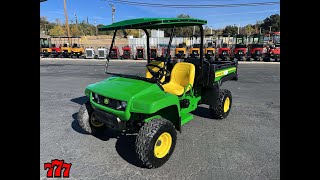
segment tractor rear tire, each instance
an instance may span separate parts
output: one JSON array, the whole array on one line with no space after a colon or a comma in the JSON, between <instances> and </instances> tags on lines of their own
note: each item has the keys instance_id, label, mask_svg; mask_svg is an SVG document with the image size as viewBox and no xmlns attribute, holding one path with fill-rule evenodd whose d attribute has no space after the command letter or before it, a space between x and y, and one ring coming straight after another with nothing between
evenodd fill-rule
<instances>
[{"instance_id":1,"label":"tractor rear tire","mask_svg":"<svg viewBox=\"0 0 320 180\"><path fill-rule=\"evenodd\" d=\"M136 139L135 146L135 150L137 154L143 165L150 169L159 167L166 163L172 154L174 150L176 144L177 134L173 124L169 121L165 119L154 119L144 124L139 131Z\"/></svg>"},{"instance_id":2,"label":"tractor rear tire","mask_svg":"<svg viewBox=\"0 0 320 180\"><path fill-rule=\"evenodd\" d=\"M265 63L266 62L270 62L270 58L268 57L266 58L264 58Z\"/></svg>"},{"instance_id":3,"label":"tractor rear tire","mask_svg":"<svg viewBox=\"0 0 320 180\"><path fill-rule=\"evenodd\" d=\"M215 106L209 106L209 111L211 115L214 119L222 119L226 118L229 114L231 110L232 100L232 95L230 91L225 89L220 89L219 96L219 103Z\"/></svg>"},{"instance_id":4,"label":"tractor rear tire","mask_svg":"<svg viewBox=\"0 0 320 180\"><path fill-rule=\"evenodd\" d=\"M80 108L77 117L78 122L80 126L86 133L93 134L99 130L99 129L103 129L105 126L103 123L96 121L92 118L94 118L93 112L94 114L94 110L90 103L90 102L88 99Z\"/></svg>"}]
</instances>

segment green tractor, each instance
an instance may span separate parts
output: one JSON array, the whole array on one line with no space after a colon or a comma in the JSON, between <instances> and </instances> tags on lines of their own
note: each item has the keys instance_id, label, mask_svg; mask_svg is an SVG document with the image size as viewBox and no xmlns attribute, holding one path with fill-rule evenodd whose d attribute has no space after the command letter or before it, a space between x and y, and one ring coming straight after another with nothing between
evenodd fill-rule
<instances>
[{"instance_id":1,"label":"green tractor","mask_svg":"<svg viewBox=\"0 0 320 180\"><path fill-rule=\"evenodd\" d=\"M237 79L237 62L229 61L218 62L204 59L203 42L204 37L203 26L208 22L204 20L189 18L141 18L118 22L105 26L99 28L100 31L107 31L111 30L114 32L110 50L114 46L116 34L118 30L127 29L141 29L146 33L147 49L147 55L146 76L115 73L111 72L112 66L108 58L105 67L106 74L111 75L111 77L96 83L88 85L85 90L85 94L89 100L83 104L79 110L77 119L82 129L88 133L92 134L105 128L112 128L126 134L136 134L135 149L137 156L146 168L156 168L161 166L168 161L174 150L177 138L177 131L182 132L182 126L194 118L191 112L195 110L200 104L205 104L209 105L208 111L214 119L225 119L231 111L232 101L231 91L220 88L223 82L230 80ZM176 27L185 27L187 26L198 26L200 30L201 43L200 48L200 56L187 58L182 62L176 62L169 67L169 63L173 63L170 59L169 53L164 57L158 57L151 61L149 37L148 29L172 28L167 50L170 50L172 39L174 35L174 31Z\"/></svg>"}]
</instances>

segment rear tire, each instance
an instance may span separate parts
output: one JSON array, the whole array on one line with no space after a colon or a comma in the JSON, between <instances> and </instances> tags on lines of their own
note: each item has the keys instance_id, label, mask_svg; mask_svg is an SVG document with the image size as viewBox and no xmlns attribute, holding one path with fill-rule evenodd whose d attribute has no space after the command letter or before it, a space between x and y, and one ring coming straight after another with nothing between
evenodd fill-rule
<instances>
[{"instance_id":1,"label":"rear tire","mask_svg":"<svg viewBox=\"0 0 320 180\"><path fill-rule=\"evenodd\" d=\"M219 96L219 101L218 105L214 106L211 106L210 104L209 111L210 113L214 119L222 119L226 118L229 114L231 110L232 100L232 95L230 91L225 89L220 89Z\"/></svg>"},{"instance_id":2,"label":"rear tire","mask_svg":"<svg viewBox=\"0 0 320 180\"><path fill-rule=\"evenodd\" d=\"M90 103L90 102L88 99L80 108L77 117L78 122L81 128L86 132L90 134L96 133L95 132L99 129L101 129L105 127L106 126L102 123L94 120L94 113L93 115L94 110Z\"/></svg>"},{"instance_id":3,"label":"rear tire","mask_svg":"<svg viewBox=\"0 0 320 180\"><path fill-rule=\"evenodd\" d=\"M161 166L166 163L172 154L174 150L176 142L177 136L176 130L171 122L167 120L163 119L155 119L148 122L140 129L136 139L135 146L135 150L139 158L144 165L149 169L153 168L157 168Z\"/></svg>"}]
</instances>

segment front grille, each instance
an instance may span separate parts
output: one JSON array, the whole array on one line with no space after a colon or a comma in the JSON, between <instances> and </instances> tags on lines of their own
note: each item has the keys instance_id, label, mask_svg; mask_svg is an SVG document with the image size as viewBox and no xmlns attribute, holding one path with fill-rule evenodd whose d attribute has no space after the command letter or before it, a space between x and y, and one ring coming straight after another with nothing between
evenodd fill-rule
<instances>
[{"instance_id":1,"label":"front grille","mask_svg":"<svg viewBox=\"0 0 320 180\"><path fill-rule=\"evenodd\" d=\"M101 57L104 57L105 55L104 50L99 50L98 54L100 58Z\"/></svg>"},{"instance_id":2,"label":"front grille","mask_svg":"<svg viewBox=\"0 0 320 180\"><path fill-rule=\"evenodd\" d=\"M117 105L117 100L105 97L94 93L92 94L93 100L93 101L103 106L108 107L114 109L116 109ZM104 102L106 98L108 99L108 104L105 104Z\"/></svg>"},{"instance_id":3,"label":"front grille","mask_svg":"<svg viewBox=\"0 0 320 180\"><path fill-rule=\"evenodd\" d=\"M87 50L86 53L87 57L92 57L92 51L91 50Z\"/></svg>"}]
</instances>

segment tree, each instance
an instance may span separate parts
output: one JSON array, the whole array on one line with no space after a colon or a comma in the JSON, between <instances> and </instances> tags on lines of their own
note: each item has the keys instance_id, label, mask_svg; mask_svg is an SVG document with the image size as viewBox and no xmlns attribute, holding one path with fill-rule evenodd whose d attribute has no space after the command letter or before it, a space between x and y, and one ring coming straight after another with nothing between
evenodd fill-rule
<instances>
[{"instance_id":1,"label":"tree","mask_svg":"<svg viewBox=\"0 0 320 180\"><path fill-rule=\"evenodd\" d=\"M131 36L130 35L134 37L138 37L139 35L139 30L137 29L127 29L126 31L125 29L127 36Z\"/></svg>"},{"instance_id":2,"label":"tree","mask_svg":"<svg viewBox=\"0 0 320 180\"><path fill-rule=\"evenodd\" d=\"M190 18L192 17L187 14L180 14L176 17L179 18Z\"/></svg>"},{"instance_id":3,"label":"tree","mask_svg":"<svg viewBox=\"0 0 320 180\"><path fill-rule=\"evenodd\" d=\"M175 32L174 34L178 37L190 37L193 33L193 27L191 26L189 27L177 27L175 28ZM167 37L170 36L171 30L171 28L163 28L165 29L160 29L164 31L164 35ZM177 15L177 18L191 18L191 16L187 14L181 14ZM197 31L197 28L196 29Z\"/></svg>"},{"instance_id":4,"label":"tree","mask_svg":"<svg viewBox=\"0 0 320 180\"><path fill-rule=\"evenodd\" d=\"M100 31L98 30L98 35L110 35L111 33L111 31ZM97 27L99 30L99 28L105 26L102 24L98 24Z\"/></svg>"},{"instance_id":5,"label":"tree","mask_svg":"<svg viewBox=\"0 0 320 180\"><path fill-rule=\"evenodd\" d=\"M228 34L233 35L237 34L238 28L239 27L228 25L228 27L227 25L223 31L223 33L227 33Z\"/></svg>"},{"instance_id":6,"label":"tree","mask_svg":"<svg viewBox=\"0 0 320 180\"><path fill-rule=\"evenodd\" d=\"M272 31L280 31L280 15L278 14L273 14L275 15L271 15L271 16L266 18L263 22L262 26L264 30L268 31L270 30L269 26L272 26Z\"/></svg>"},{"instance_id":7,"label":"tree","mask_svg":"<svg viewBox=\"0 0 320 180\"><path fill-rule=\"evenodd\" d=\"M244 28L245 32L246 35L250 35L254 33L255 31L255 30L250 23L248 26L247 24Z\"/></svg>"},{"instance_id":8,"label":"tree","mask_svg":"<svg viewBox=\"0 0 320 180\"><path fill-rule=\"evenodd\" d=\"M79 29L76 25L72 24L71 26L70 33L71 36L81 36L82 34Z\"/></svg>"},{"instance_id":9,"label":"tree","mask_svg":"<svg viewBox=\"0 0 320 180\"><path fill-rule=\"evenodd\" d=\"M51 29L49 31L49 35L52 36L62 36L66 35L65 31L66 30L61 27L62 26L57 25L55 26Z\"/></svg>"}]
</instances>

